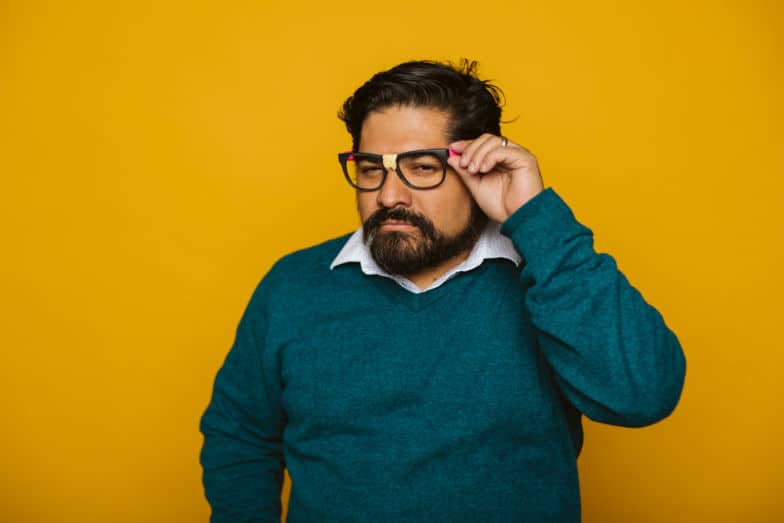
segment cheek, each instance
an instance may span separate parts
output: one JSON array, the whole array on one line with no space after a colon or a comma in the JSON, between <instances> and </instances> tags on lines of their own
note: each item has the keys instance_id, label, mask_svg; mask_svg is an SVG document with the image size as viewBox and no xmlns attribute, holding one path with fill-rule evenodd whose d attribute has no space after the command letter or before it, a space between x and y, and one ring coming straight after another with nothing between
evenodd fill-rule
<instances>
[{"instance_id":1,"label":"cheek","mask_svg":"<svg viewBox=\"0 0 784 523\"><path fill-rule=\"evenodd\" d=\"M364 223L378 208L375 193L361 192L357 192L357 208L362 222Z\"/></svg>"},{"instance_id":2,"label":"cheek","mask_svg":"<svg viewBox=\"0 0 784 523\"><path fill-rule=\"evenodd\" d=\"M460 202L460 204L454 204L445 209L442 215L445 223L442 226L443 230L451 235L457 234L464 230L470 220L470 207L467 202Z\"/></svg>"},{"instance_id":3,"label":"cheek","mask_svg":"<svg viewBox=\"0 0 784 523\"><path fill-rule=\"evenodd\" d=\"M444 191L442 197L427 202L423 202L423 207L439 229L449 234L454 234L463 230L467 225L470 219L472 204L473 200L467 190L460 186L451 186L449 191Z\"/></svg>"}]
</instances>

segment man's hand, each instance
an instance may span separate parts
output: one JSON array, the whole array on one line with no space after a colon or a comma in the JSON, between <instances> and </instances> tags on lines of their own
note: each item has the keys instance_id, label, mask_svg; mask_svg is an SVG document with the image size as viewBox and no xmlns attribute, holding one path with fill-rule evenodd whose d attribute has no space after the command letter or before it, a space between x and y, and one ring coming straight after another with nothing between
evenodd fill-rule
<instances>
[{"instance_id":1,"label":"man's hand","mask_svg":"<svg viewBox=\"0 0 784 523\"><path fill-rule=\"evenodd\" d=\"M461 155L449 158L448 163L461 177L482 210L493 220L502 223L521 206L544 189L536 158L525 148L501 137L486 133L473 140L462 140L450 144L450 148Z\"/></svg>"}]
</instances>

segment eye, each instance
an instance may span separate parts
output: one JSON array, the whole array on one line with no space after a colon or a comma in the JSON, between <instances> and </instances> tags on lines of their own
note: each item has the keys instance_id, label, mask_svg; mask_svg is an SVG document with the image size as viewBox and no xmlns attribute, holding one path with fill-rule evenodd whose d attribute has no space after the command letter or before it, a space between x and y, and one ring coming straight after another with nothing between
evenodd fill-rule
<instances>
[{"instance_id":1,"label":"eye","mask_svg":"<svg viewBox=\"0 0 784 523\"><path fill-rule=\"evenodd\" d=\"M437 156L433 154L427 153L412 154L408 153L399 163L401 169L405 175L425 178L423 177L431 178L441 174L444 169L443 161Z\"/></svg>"},{"instance_id":2,"label":"eye","mask_svg":"<svg viewBox=\"0 0 784 523\"><path fill-rule=\"evenodd\" d=\"M382 168L376 165L360 165L358 169L358 174L365 176L377 176L384 172Z\"/></svg>"},{"instance_id":3,"label":"eye","mask_svg":"<svg viewBox=\"0 0 784 523\"><path fill-rule=\"evenodd\" d=\"M443 170L443 166L434 161L420 159L419 160L408 162L401 166L405 175L409 176L422 177L432 177L438 175L440 175Z\"/></svg>"},{"instance_id":4,"label":"eye","mask_svg":"<svg viewBox=\"0 0 784 523\"><path fill-rule=\"evenodd\" d=\"M437 168L435 165L424 163L420 163L413 166L414 171L424 174L435 172Z\"/></svg>"}]
</instances>

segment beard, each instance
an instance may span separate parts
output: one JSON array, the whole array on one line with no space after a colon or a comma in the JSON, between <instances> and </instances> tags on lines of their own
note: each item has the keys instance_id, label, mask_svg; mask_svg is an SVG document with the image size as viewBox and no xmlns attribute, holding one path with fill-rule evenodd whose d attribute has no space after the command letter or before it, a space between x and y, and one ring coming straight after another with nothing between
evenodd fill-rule
<instances>
[{"instance_id":1,"label":"beard","mask_svg":"<svg viewBox=\"0 0 784 523\"><path fill-rule=\"evenodd\" d=\"M409 211L404 208L380 209L371 215L363 224L363 237L374 259L381 269L391 274L404 275L414 274L422 270L432 268L471 249L479 237L488 219L476 203L472 202L470 218L465 228L454 236L447 236L437 229L431 220L423 215ZM405 222L416 227L418 231L408 232L398 231L380 232L381 223L387 220Z\"/></svg>"}]
</instances>

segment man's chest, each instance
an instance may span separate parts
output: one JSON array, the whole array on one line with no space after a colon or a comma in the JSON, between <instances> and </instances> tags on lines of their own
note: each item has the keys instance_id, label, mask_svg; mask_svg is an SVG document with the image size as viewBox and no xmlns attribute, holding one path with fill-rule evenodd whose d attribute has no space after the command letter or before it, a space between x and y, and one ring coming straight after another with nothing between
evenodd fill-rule
<instances>
[{"instance_id":1,"label":"man's chest","mask_svg":"<svg viewBox=\"0 0 784 523\"><path fill-rule=\"evenodd\" d=\"M506 302L503 306L485 310L473 310L470 304L453 303L446 309L421 310L414 314L403 310L352 317L351 313L321 319L308 329L304 329L280 351L282 396L290 436L298 438L342 441L348 446L356 436L384 447L405 441L412 433L426 441L429 435L449 431L463 438L479 438L489 430L531 438L553 423L552 404L556 396L550 370L538 348L535 332L520 302Z\"/></svg>"}]
</instances>

